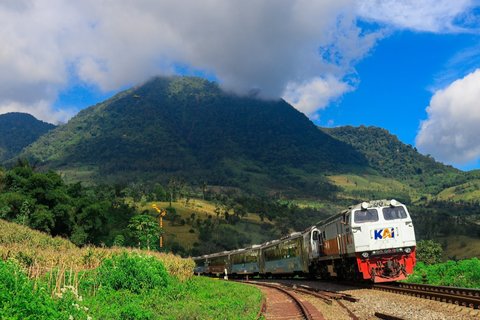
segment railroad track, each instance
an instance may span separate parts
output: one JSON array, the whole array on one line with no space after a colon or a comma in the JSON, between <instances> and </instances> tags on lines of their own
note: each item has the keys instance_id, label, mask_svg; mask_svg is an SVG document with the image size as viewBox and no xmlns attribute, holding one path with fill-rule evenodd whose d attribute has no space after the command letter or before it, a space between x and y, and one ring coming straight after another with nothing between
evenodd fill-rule
<instances>
[{"instance_id":1,"label":"railroad track","mask_svg":"<svg viewBox=\"0 0 480 320\"><path fill-rule=\"evenodd\" d=\"M246 281L241 282L266 288L267 288L266 292L269 297L269 305L262 305L262 314L259 316L265 315L266 317L267 308L273 309L270 315L267 319L296 319L313 320L311 310L293 293L279 286L270 284Z\"/></svg>"},{"instance_id":2,"label":"railroad track","mask_svg":"<svg viewBox=\"0 0 480 320\"><path fill-rule=\"evenodd\" d=\"M372 289L414 296L416 297L450 303L475 309L480 309L480 289L475 289L461 288L441 286L437 286L422 284L396 283L389 284L375 284L371 285Z\"/></svg>"},{"instance_id":3,"label":"railroad track","mask_svg":"<svg viewBox=\"0 0 480 320\"><path fill-rule=\"evenodd\" d=\"M278 290L287 295L293 300L301 311L303 315L301 319L324 319L320 312L308 302L302 302L302 300L298 298L298 294L309 295L321 300L325 303L331 305L335 300L338 305L346 310L351 319L355 320L359 320L359 318L339 300L346 300L351 302L355 302L359 300L350 295L332 291L314 289L306 286L299 286L292 284L276 284L254 281L241 281L241 282L273 289Z\"/></svg>"}]
</instances>

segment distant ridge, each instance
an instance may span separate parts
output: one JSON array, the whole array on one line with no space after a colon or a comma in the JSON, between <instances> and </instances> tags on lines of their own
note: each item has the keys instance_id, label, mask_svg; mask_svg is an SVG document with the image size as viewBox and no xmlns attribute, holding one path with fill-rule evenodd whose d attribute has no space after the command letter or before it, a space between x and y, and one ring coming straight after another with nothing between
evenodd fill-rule
<instances>
[{"instance_id":1,"label":"distant ridge","mask_svg":"<svg viewBox=\"0 0 480 320\"><path fill-rule=\"evenodd\" d=\"M402 142L394 135L382 128L371 126L360 126L358 127L346 126L334 128L322 128L321 130L342 141L350 145L365 156L370 166L384 176L396 178L410 178L414 176L430 176L435 174L454 173L459 173L460 171L452 167L436 161L432 157L422 155L413 147Z\"/></svg>"},{"instance_id":2,"label":"distant ridge","mask_svg":"<svg viewBox=\"0 0 480 320\"><path fill-rule=\"evenodd\" d=\"M0 114L0 163L14 157L24 148L35 141L41 136L56 127L54 125L41 121L29 114L25 113L11 112L12 113Z\"/></svg>"}]
</instances>

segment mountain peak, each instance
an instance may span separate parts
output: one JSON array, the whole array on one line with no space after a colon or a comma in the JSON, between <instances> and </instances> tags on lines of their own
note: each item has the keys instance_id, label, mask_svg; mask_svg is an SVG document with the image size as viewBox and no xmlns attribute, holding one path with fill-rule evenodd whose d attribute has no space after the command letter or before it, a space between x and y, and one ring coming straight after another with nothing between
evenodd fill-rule
<instances>
[{"instance_id":1,"label":"mountain peak","mask_svg":"<svg viewBox=\"0 0 480 320\"><path fill-rule=\"evenodd\" d=\"M193 77L157 77L141 85L125 91L106 101L84 110L64 125L51 132L27 149L25 155L50 168L89 168L93 178L132 179L165 179L173 175L198 182L234 186L244 186L253 185L248 181L261 180L261 185L282 189L289 185L307 183L300 178L281 180L296 171L313 174L307 178L314 184L323 178L325 172L366 163L365 159L351 147L322 132L304 115L283 100L267 101L254 98L237 96L221 90L216 83Z\"/></svg>"}]
</instances>

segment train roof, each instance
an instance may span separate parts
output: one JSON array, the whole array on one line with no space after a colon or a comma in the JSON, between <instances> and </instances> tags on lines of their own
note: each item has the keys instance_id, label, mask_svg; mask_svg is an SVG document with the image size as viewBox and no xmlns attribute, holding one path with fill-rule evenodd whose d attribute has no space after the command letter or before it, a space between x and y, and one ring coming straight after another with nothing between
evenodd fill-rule
<instances>
[{"instance_id":1,"label":"train roof","mask_svg":"<svg viewBox=\"0 0 480 320\"><path fill-rule=\"evenodd\" d=\"M398 201L394 199L389 200L385 199L380 199L382 200L372 200L367 202L363 202L355 205L353 205L342 211L329 217L326 219L318 222L316 225L322 225L327 224L335 220L339 217L340 217L345 213L349 212L353 210L365 209L377 207L382 207L393 206L404 205ZM305 231L309 231L308 227Z\"/></svg>"}]
</instances>

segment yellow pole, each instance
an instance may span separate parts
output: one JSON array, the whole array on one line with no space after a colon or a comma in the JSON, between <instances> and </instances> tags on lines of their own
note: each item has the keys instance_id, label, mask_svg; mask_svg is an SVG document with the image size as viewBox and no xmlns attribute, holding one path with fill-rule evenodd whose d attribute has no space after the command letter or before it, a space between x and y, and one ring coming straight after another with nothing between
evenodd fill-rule
<instances>
[{"instance_id":1,"label":"yellow pole","mask_svg":"<svg viewBox=\"0 0 480 320\"><path fill-rule=\"evenodd\" d=\"M152 207L156 210L159 215L159 219L160 231L161 232L163 228L163 216L167 215L166 214L166 210L164 209L159 209L156 204L152 204ZM163 246L163 236L161 233L159 239L160 248L164 247Z\"/></svg>"},{"instance_id":2,"label":"yellow pole","mask_svg":"<svg viewBox=\"0 0 480 320\"><path fill-rule=\"evenodd\" d=\"M163 226L163 217L161 213L160 215L160 231L162 230ZM164 235L160 234L160 239L159 237L160 244L160 248L164 247L163 246L163 236Z\"/></svg>"}]
</instances>

